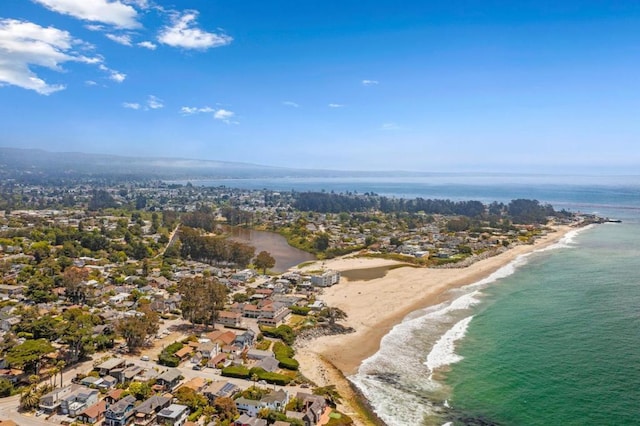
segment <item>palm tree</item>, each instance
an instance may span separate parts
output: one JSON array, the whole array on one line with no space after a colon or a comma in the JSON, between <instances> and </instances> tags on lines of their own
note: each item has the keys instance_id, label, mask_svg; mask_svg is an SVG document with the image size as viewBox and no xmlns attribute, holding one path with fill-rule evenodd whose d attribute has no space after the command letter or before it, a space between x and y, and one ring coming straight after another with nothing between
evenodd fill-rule
<instances>
[{"instance_id":1,"label":"palm tree","mask_svg":"<svg viewBox=\"0 0 640 426\"><path fill-rule=\"evenodd\" d=\"M35 386L33 385L27 388L26 392L21 395L20 400L20 408L27 411L30 411L38 407L40 399L40 395Z\"/></svg>"},{"instance_id":2,"label":"palm tree","mask_svg":"<svg viewBox=\"0 0 640 426\"><path fill-rule=\"evenodd\" d=\"M54 387L55 387L57 379L57 375L60 371L58 364L51 369L51 373L49 377L50 380L49 381L51 386Z\"/></svg>"},{"instance_id":3,"label":"palm tree","mask_svg":"<svg viewBox=\"0 0 640 426\"><path fill-rule=\"evenodd\" d=\"M61 360L57 362L56 368L59 369L60 377L60 386L62 389L63 385L63 372L65 365L66 367L66 362L62 360Z\"/></svg>"}]
</instances>

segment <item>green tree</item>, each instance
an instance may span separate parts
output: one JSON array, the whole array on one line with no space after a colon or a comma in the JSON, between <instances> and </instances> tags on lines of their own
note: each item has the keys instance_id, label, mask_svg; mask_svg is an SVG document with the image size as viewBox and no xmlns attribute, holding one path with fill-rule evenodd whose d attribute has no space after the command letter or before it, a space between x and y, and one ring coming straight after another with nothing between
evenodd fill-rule
<instances>
[{"instance_id":1,"label":"green tree","mask_svg":"<svg viewBox=\"0 0 640 426\"><path fill-rule=\"evenodd\" d=\"M153 312L146 304L137 315L129 317L119 320L116 326L116 330L119 335L125 339L129 352L134 352L141 347L149 337L155 335L159 328L159 319L157 313Z\"/></svg>"},{"instance_id":2,"label":"green tree","mask_svg":"<svg viewBox=\"0 0 640 426\"><path fill-rule=\"evenodd\" d=\"M61 328L61 339L68 345L70 357L70 362L75 363L87 355L93 352L94 346L92 338L93 332L93 327L101 323L100 318L78 308L74 308L66 310L63 316L65 323Z\"/></svg>"},{"instance_id":3,"label":"green tree","mask_svg":"<svg viewBox=\"0 0 640 426\"><path fill-rule=\"evenodd\" d=\"M276 262L275 258L267 251L261 251L256 257L254 261L255 267L263 270L263 274L266 274L266 270L275 266Z\"/></svg>"},{"instance_id":4,"label":"green tree","mask_svg":"<svg viewBox=\"0 0 640 426\"><path fill-rule=\"evenodd\" d=\"M213 326L220 310L222 310L227 298L227 288L216 279L212 277L189 277L180 281L179 286L179 290L182 296L181 305L182 314L184 318L194 324L198 323Z\"/></svg>"},{"instance_id":5,"label":"green tree","mask_svg":"<svg viewBox=\"0 0 640 426\"><path fill-rule=\"evenodd\" d=\"M4 378L0 379L0 398L2 398L10 396L13 391L13 384L8 380Z\"/></svg>"},{"instance_id":6,"label":"green tree","mask_svg":"<svg viewBox=\"0 0 640 426\"><path fill-rule=\"evenodd\" d=\"M38 375L40 370L41 362L43 356L54 351L53 347L46 339L39 339L35 340L27 340L23 343L12 348L7 352L6 359L10 365Z\"/></svg>"},{"instance_id":7,"label":"green tree","mask_svg":"<svg viewBox=\"0 0 640 426\"><path fill-rule=\"evenodd\" d=\"M152 391L151 386L146 382L132 382L129 386L129 393L133 396L138 400L145 400L151 395Z\"/></svg>"},{"instance_id":8,"label":"green tree","mask_svg":"<svg viewBox=\"0 0 640 426\"><path fill-rule=\"evenodd\" d=\"M329 235L326 233L319 233L314 240L313 245L314 249L320 252L326 251L329 247L330 240L329 239Z\"/></svg>"},{"instance_id":9,"label":"green tree","mask_svg":"<svg viewBox=\"0 0 640 426\"><path fill-rule=\"evenodd\" d=\"M178 402L180 404L188 406L191 410L193 412L197 411L200 408L202 408L207 405L208 401L204 395L199 393L192 389L187 387L181 387L176 391L174 395Z\"/></svg>"},{"instance_id":10,"label":"green tree","mask_svg":"<svg viewBox=\"0 0 640 426\"><path fill-rule=\"evenodd\" d=\"M65 288L65 296L73 303L82 303L86 297L86 288L83 284L87 279L89 275L89 271L87 269L74 267L70 267L64 270L62 278L62 283Z\"/></svg>"},{"instance_id":11,"label":"green tree","mask_svg":"<svg viewBox=\"0 0 640 426\"><path fill-rule=\"evenodd\" d=\"M226 397L220 397L215 399L214 407L218 416L221 421L230 421L236 418L238 414L237 406L232 398Z\"/></svg>"}]
</instances>

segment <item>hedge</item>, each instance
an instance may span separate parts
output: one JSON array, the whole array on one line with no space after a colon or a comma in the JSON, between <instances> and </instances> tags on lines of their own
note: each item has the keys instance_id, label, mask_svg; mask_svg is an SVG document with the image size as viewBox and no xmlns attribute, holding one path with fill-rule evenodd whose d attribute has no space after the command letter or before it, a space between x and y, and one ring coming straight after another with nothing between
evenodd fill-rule
<instances>
[{"instance_id":1,"label":"hedge","mask_svg":"<svg viewBox=\"0 0 640 426\"><path fill-rule=\"evenodd\" d=\"M291 327L284 325L280 325L278 328L263 326L260 327L260 331L266 336L280 339L284 342L290 345L294 342L295 338L295 334Z\"/></svg>"},{"instance_id":2,"label":"hedge","mask_svg":"<svg viewBox=\"0 0 640 426\"><path fill-rule=\"evenodd\" d=\"M268 383L283 386L287 385L292 379L289 377L281 374L275 373L271 373L261 368L255 368L255 367L250 370L250 376L257 375L258 380L263 380Z\"/></svg>"},{"instance_id":3,"label":"hedge","mask_svg":"<svg viewBox=\"0 0 640 426\"><path fill-rule=\"evenodd\" d=\"M226 377L239 378L246 379L250 377L250 371L244 366L239 365L237 366L230 366L222 369L221 375Z\"/></svg>"},{"instance_id":4,"label":"hedge","mask_svg":"<svg viewBox=\"0 0 640 426\"><path fill-rule=\"evenodd\" d=\"M275 357L279 362L279 367L291 370L298 370L299 364L297 360L293 359L294 353L293 349L287 345L281 342L275 342L273 346L273 350Z\"/></svg>"},{"instance_id":5,"label":"hedge","mask_svg":"<svg viewBox=\"0 0 640 426\"><path fill-rule=\"evenodd\" d=\"M299 366L299 362L296 360L292 358L281 358L277 360L279 361L279 367L282 368L292 370L298 370Z\"/></svg>"},{"instance_id":6,"label":"hedge","mask_svg":"<svg viewBox=\"0 0 640 426\"><path fill-rule=\"evenodd\" d=\"M292 307L288 308L291 310L293 314L301 315L306 317L311 310L309 307L290 306Z\"/></svg>"},{"instance_id":7,"label":"hedge","mask_svg":"<svg viewBox=\"0 0 640 426\"><path fill-rule=\"evenodd\" d=\"M184 344L180 342L174 342L165 348L160 354L158 358L158 362L162 365L170 367L177 367L180 363L180 359L173 355L178 351L184 347Z\"/></svg>"}]
</instances>

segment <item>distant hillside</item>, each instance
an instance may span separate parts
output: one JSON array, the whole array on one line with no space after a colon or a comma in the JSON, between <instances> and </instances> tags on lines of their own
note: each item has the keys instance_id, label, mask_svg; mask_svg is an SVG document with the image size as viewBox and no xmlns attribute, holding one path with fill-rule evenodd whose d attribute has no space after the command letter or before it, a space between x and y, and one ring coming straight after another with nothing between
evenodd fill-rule
<instances>
[{"instance_id":1,"label":"distant hillside","mask_svg":"<svg viewBox=\"0 0 640 426\"><path fill-rule=\"evenodd\" d=\"M36 149L0 148L0 176L7 178L19 178L31 180L45 179L86 178L109 179L192 179L253 178L280 177L322 177L419 175L414 173L398 172L371 172L315 170L273 167L236 162L232 162L186 159L128 157L111 155L91 154L72 152L52 152Z\"/></svg>"}]
</instances>

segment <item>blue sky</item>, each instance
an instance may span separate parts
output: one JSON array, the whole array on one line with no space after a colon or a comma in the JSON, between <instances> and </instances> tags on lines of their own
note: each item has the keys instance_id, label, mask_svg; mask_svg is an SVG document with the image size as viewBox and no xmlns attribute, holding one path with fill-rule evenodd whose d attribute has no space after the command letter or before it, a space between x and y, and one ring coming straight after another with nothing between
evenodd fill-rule
<instances>
[{"instance_id":1,"label":"blue sky","mask_svg":"<svg viewBox=\"0 0 640 426\"><path fill-rule=\"evenodd\" d=\"M636 1L358 1L138 0L3 0L0 5L0 146L141 156L156 156L235 161L287 167L368 170L624 173L636 173L640 164L640 4Z\"/></svg>"}]
</instances>

